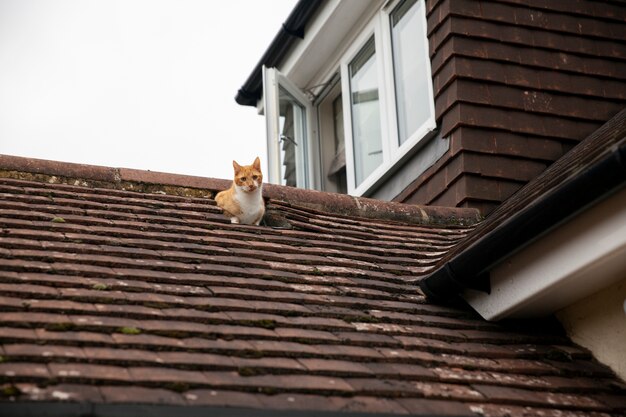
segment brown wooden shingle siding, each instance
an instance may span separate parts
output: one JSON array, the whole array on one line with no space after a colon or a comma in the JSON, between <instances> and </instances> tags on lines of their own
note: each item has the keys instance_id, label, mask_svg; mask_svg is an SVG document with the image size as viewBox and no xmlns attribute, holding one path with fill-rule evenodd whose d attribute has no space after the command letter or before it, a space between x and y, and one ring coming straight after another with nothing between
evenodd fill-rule
<instances>
[{"instance_id":1,"label":"brown wooden shingle siding","mask_svg":"<svg viewBox=\"0 0 626 417\"><path fill-rule=\"evenodd\" d=\"M481 208L485 214L618 112L626 105L626 2L603 1L493 0L427 0L427 16L437 121L442 136L451 138L451 150L397 197L397 201L425 204L439 204Z\"/></svg>"},{"instance_id":2,"label":"brown wooden shingle siding","mask_svg":"<svg viewBox=\"0 0 626 417\"><path fill-rule=\"evenodd\" d=\"M490 106L479 106L466 103L456 102L445 115L441 124L442 135L447 136L460 126L484 127L519 133L544 136L566 140L571 139L578 139L578 135L588 135L599 127L599 123L588 122L583 120L561 118L548 115L538 115L522 110L517 111Z\"/></svg>"},{"instance_id":3,"label":"brown wooden shingle siding","mask_svg":"<svg viewBox=\"0 0 626 417\"><path fill-rule=\"evenodd\" d=\"M503 31L504 24L478 20L461 16L452 16L441 25L431 36L431 52L438 49L446 38L452 35L469 35L476 38L482 38L488 41L496 40L503 43L514 44L522 44L537 48L554 49L565 52L599 57L603 58L608 57L625 59L624 52L621 48L619 41L591 38L582 38L578 35L541 31L517 26L513 27L508 27Z\"/></svg>"},{"instance_id":4,"label":"brown wooden shingle siding","mask_svg":"<svg viewBox=\"0 0 626 417\"><path fill-rule=\"evenodd\" d=\"M471 128L461 128L456 130L452 136L451 147L452 154L456 154L463 151L517 157L526 157L542 161L553 161L573 147L572 146L558 141L547 141L541 138L524 135L496 131Z\"/></svg>"},{"instance_id":5,"label":"brown wooden shingle siding","mask_svg":"<svg viewBox=\"0 0 626 417\"><path fill-rule=\"evenodd\" d=\"M582 56L569 53L538 49L521 45L513 45L470 38L452 37L445 42L432 58L433 74L452 56L456 55L517 64L524 66L544 68L562 71L567 73L584 74L601 77L614 78L623 80L626 73L626 63L587 56Z\"/></svg>"},{"instance_id":6,"label":"brown wooden shingle siding","mask_svg":"<svg viewBox=\"0 0 626 417\"><path fill-rule=\"evenodd\" d=\"M474 207L473 203L481 202L481 207L487 203L491 209L496 207L500 201L507 199L521 187L520 183L497 181L484 177L472 175L464 175L451 184L443 193L433 200L433 205L450 206L452 202L459 201L458 205L471 205ZM470 194L471 198L466 197Z\"/></svg>"},{"instance_id":7,"label":"brown wooden shingle siding","mask_svg":"<svg viewBox=\"0 0 626 417\"><path fill-rule=\"evenodd\" d=\"M598 78L591 76L559 72L549 69L543 69L524 67L514 64L489 61L458 56L454 56L447 62L433 78L434 89L437 94L458 78L478 79L496 84L501 84L523 88L528 88L552 92L560 92L566 94L581 96L598 97L623 103L626 98L626 91L623 86L623 80Z\"/></svg>"},{"instance_id":8,"label":"brown wooden shingle siding","mask_svg":"<svg viewBox=\"0 0 626 417\"><path fill-rule=\"evenodd\" d=\"M619 10L624 6L616 5L612 7L615 16L609 18L603 13L598 11L607 7L606 3L601 1L580 1L578 10L569 9L570 2L545 1L542 8L536 8L530 1L519 1L515 2L494 0L443 0L434 1L435 5L429 15L429 29L434 29L451 16L466 16L486 21L497 22L525 27L603 38L626 40L622 24L625 20L623 13Z\"/></svg>"},{"instance_id":9,"label":"brown wooden shingle siding","mask_svg":"<svg viewBox=\"0 0 626 417\"><path fill-rule=\"evenodd\" d=\"M590 121L603 121L611 115L622 109L620 103L600 99L580 97L557 94L540 90L533 90L517 88L511 88L510 86L484 83L477 83L472 80L460 79L439 93L436 102L436 110L438 114L442 114L457 102L469 103L515 110L521 110L527 113L540 113L549 116L555 116L580 119Z\"/></svg>"},{"instance_id":10,"label":"brown wooden shingle siding","mask_svg":"<svg viewBox=\"0 0 626 417\"><path fill-rule=\"evenodd\" d=\"M548 165L547 161L542 161L471 152L458 152L456 155L446 160L443 166L434 168L436 172L430 176L414 193L413 198L432 200L434 205L448 206L452 205L467 206L469 201L484 200L491 202L490 207L495 207L503 198L507 198L523 184L538 176ZM493 183L493 189L489 190L488 185Z\"/></svg>"}]
</instances>

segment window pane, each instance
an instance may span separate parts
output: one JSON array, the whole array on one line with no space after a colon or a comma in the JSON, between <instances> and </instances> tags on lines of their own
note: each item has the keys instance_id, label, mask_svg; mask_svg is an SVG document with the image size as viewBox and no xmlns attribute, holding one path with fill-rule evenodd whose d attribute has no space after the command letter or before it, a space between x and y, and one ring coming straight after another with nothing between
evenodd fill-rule
<instances>
[{"instance_id":1,"label":"window pane","mask_svg":"<svg viewBox=\"0 0 626 417\"><path fill-rule=\"evenodd\" d=\"M283 87L279 87L280 130L281 154L281 171L282 177L281 184L296 187L307 187L306 168L306 157L305 153L306 145L306 119L305 121L306 113L305 108L288 92Z\"/></svg>"},{"instance_id":2,"label":"window pane","mask_svg":"<svg viewBox=\"0 0 626 417\"><path fill-rule=\"evenodd\" d=\"M424 35L424 24L420 7L423 7L423 1L411 0L405 0L396 7L391 14L391 27L395 88L399 141L401 146L430 116L430 108L428 86L430 75L427 70L427 55L423 49L427 47Z\"/></svg>"},{"instance_id":3,"label":"window pane","mask_svg":"<svg viewBox=\"0 0 626 417\"><path fill-rule=\"evenodd\" d=\"M372 37L355 58L349 65L352 124L354 156L356 187L360 184L383 162L380 117L380 112L378 88L378 79L374 39Z\"/></svg>"}]
</instances>

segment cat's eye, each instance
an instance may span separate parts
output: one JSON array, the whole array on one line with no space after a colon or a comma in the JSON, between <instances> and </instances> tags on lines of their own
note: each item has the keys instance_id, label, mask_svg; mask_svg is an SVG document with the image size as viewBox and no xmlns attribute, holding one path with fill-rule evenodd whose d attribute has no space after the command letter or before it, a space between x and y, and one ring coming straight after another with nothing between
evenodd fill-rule
<instances>
[{"instance_id":1,"label":"cat's eye","mask_svg":"<svg viewBox=\"0 0 626 417\"><path fill-rule=\"evenodd\" d=\"M253 175L252 178L254 180L258 180L258 175Z\"/></svg>"},{"instance_id":2,"label":"cat's eye","mask_svg":"<svg viewBox=\"0 0 626 417\"><path fill-rule=\"evenodd\" d=\"M248 179L245 177L240 177L240 181L244 181L244 182Z\"/></svg>"}]
</instances>

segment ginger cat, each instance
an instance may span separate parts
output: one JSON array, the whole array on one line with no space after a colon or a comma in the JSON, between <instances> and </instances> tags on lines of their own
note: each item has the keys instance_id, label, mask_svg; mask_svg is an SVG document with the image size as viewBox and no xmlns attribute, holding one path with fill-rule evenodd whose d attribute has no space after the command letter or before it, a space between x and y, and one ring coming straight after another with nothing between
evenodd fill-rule
<instances>
[{"instance_id":1,"label":"ginger cat","mask_svg":"<svg viewBox=\"0 0 626 417\"><path fill-rule=\"evenodd\" d=\"M250 224L259 225L265 212L265 208L264 201L262 197L262 177L260 160L257 156L252 165L242 166L233 160L234 174L234 181L229 189L219 192L215 198L217 205L224 210L224 214L229 217L232 223Z\"/></svg>"}]
</instances>

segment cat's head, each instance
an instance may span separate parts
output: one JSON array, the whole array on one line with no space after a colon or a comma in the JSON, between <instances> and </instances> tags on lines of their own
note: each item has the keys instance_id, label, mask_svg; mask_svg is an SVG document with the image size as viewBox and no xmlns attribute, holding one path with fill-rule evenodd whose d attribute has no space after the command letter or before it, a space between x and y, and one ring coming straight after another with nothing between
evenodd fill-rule
<instances>
[{"instance_id":1,"label":"cat's head","mask_svg":"<svg viewBox=\"0 0 626 417\"><path fill-rule=\"evenodd\" d=\"M233 161L234 173L234 183L242 190L248 192L254 191L262 185L263 176L261 170L260 160L257 156L252 165L240 165L235 161Z\"/></svg>"}]
</instances>

